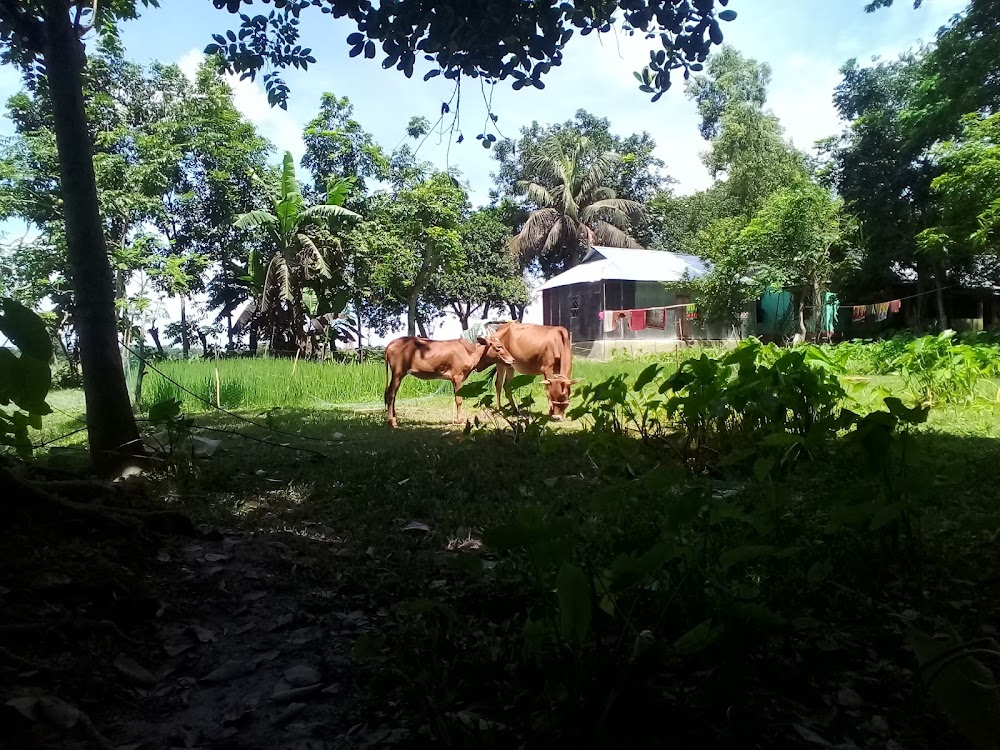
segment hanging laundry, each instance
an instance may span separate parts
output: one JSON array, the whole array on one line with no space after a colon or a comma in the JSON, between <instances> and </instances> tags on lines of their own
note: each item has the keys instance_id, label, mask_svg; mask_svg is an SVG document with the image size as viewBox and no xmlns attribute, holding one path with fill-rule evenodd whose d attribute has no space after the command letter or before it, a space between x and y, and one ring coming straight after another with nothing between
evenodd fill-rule
<instances>
[{"instance_id":1,"label":"hanging laundry","mask_svg":"<svg viewBox=\"0 0 1000 750\"><path fill-rule=\"evenodd\" d=\"M666 323L666 310L663 308L652 309L646 310L646 328L665 329Z\"/></svg>"},{"instance_id":2,"label":"hanging laundry","mask_svg":"<svg viewBox=\"0 0 1000 750\"><path fill-rule=\"evenodd\" d=\"M686 316L687 320L698 320L698 315L697 306L694 304L688 304L686 307Z\"/></svg>"},{"instance_id":3,"label":"hanging laundry","mask_svg":"<svg viewBox=\"0 0 1000 750\"><path fill-rule=\"evenodd\" d=\"M852 312L852 320L855 322L860 322L865 320L866 314L866 307L863 305L858 305L853 307Z\"/></svg>"},{"instance_id":4,"label":"hanging laundry","mask_svg":"<svg viewBox=\"0 0 1000 750\"><path fill-rule=\"evenodd\" d=\"M601 312L601 318L603 322L603 331L606 333L612 333L615 329L617 311L609 310Z\"/></svg>"},{"instance_id":5,"label":"hanging laundry","mask_svg":"<svg viewBox=\"0 0 1000 750\"><path fill-rule=\"evenodd\" d=\"M874 303L866 306L866 315L876 316L877 311L877 307Z\"/></svg>"},{"instance_id":6,"label":"hanging laundry","mask_svg":"<svg viewBox=\"0 0 1000 750\"><path fill-rule=\"evenodd\" d=\"M629 329L633 331L640 331L646 328L646 310L632 310L630 313Z\"/></svg>"},{"instance_id":7,"label":"hanging laundry","mask_svg":"<svg viewBox=\"0 0 1000 750\"><path fill-rule=\"evenodd\" d=\"M897 299L889 302L889 313L892 314L898 313L901 309L901 300Z\"/></svg>"},{"instance_id":8,"label":"hanging laundry","mask_svg":"<svg viewBox=\"0 0 1000 750\"><path fill-rule=\"evenodd\" d=\"M888 301L883 303L879 303L875 305L875 319L880 322L886 320L888 316L890 304Z\"/></svg>"}]
</instances>

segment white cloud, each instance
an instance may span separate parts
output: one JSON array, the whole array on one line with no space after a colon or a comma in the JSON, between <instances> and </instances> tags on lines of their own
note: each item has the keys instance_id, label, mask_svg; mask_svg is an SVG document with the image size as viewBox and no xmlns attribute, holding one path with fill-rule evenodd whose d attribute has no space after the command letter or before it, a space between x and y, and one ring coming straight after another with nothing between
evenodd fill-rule
<instances>
[{"instance_id":1,"label":"white cloud","mask_svg":"<svg viewBox=\"0 0 1000 750\"><path fill-rule=\"evenodd\" d=\"M233 101L238 110L251 122L255 125L260 133L274 144L281 154L285 149L291 151L297 162L303 156L304 146L301 135L302 127L288 111L269 105L265 91L259 82L241 80L236 75L229 75L226 79L233 91ZM193 79L205 56L200 50L192 49L179 59L178 65L187 76Z\"/></svg>"}]
</instances>

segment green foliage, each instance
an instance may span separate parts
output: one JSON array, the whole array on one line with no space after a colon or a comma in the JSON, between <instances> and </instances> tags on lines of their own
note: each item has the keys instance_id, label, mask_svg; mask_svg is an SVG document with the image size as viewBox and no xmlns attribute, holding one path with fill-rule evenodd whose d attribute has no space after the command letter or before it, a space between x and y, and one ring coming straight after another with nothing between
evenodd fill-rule
<instances>
[{"instance_id":1,"label":"green foliage","mask_svg":"<svg viewBox=\"0 0 1000 750\"><path fill-rule=\"evenodd\" d=\"M324 192L329 180L334 177L352 176L356 178L358 191L364 192L367 179L387 179L389 171L389 161L373 138L353 116L353 106L346 97L339 98L331 93L325 93L321 96L319 112L304 128L303 137L305 152L301 165L312 174L314 181L313 189L319 193Z\"/></svg>"},{"instance_id":2,"label":"green foliage","mask_svg":"<svg viewBox=\"0 0 1000 750\"><path fill-rule=\"evenodd\" d=\"M28 431L29 426L40 431L43 416L52 412L45 400L51 384L50 362L52 358L51 340L44 323L38 315L11 298L0 298L0 333L18 349L19 355L5 347L0 349L0 406L5 407L0 413L0 446L13 449L22 457L29 457L33 451Z\"/></svg>"},{"instance_id":3,"label":"green foliage","mask_svg":"<svg viewBox=\"0 0 1000 750\"><path fill-rule=\"evenodd\" d=\"M637 247L631 228L645 219L641 203L620 197L605 183L623 158L613 151L598 151L588 137L557 132L539 144L529 163L529 179L519 181L518 188L524 195L531 211L511 245L526 261L537 260L547 275L579 260L591 246Z\"/></svg>"},{"instance_id":4,"label":"green foliage","mask_svg":"<svg viewBox=\"0 0 1000 750\"><path fill-rule=\"evenodd\" d=\"M812 456L825 448L846 425L840 412L846 395L838 379L839 368L818 348L808 347L786 350L751 339L719 357L702 356L684 361L676 371L666 376L659 364L650 365L629 388L621 375L595 385L587 384L581 390L583 402L570 413L574 418L589 416L595 429L619 432L636 429L644 438L664 441L699 470L708 466L717 471L742 467L767 473L773 468L786 468L803 456Z\"/></svg>"},{"instance_id":5,"label":"green foliage","mask_svg":"<svg viewBox=\"0 0 1000 750\"><path fill-rule=\"evenodd\" d=\"M510 305L527 305L528 293L517 258L510 251L509 244L511 237L510 229L501 220L496 209L486 208L474 211L463 218L460 225L461 239L459 250L459 261L442 270L433 277L428 288L427 297L439 308L450 309L459 319L464 329L468 327L470 316L478 310L493 309L505 309Z\"/></svg>"},{"instance_id":6,"label":"green foliage","mask_svg":"<svg viewBox=\"0 0 1000 750\"><path fill-rule=\"evenodd\" d=\"M385 384L384 360L376 351L362 364L324 364L307 361L292 362L286 359L267 358L175 361L169 360L155 365L169 377L214 405L216 398L216 367L219 373L221 407L231 410L263 411L275 406L285 408L312 408L348 404L375 404L381 402ZM143 383L143 407L176 397L188 411L204 411L212 407L179 389L152 371L146 371ZM400 390L400 399L411 398L446 392L440 381L425 381L406 377Z\"/></svg>"},{"instance_id":7,"label":"green foliage","mask_svg":"<svg viewBox=\"0 0 1000 750\"><path fill-rule=\"evenodd\" d=\"M916 239L926 249L947 248L949 267L971 268L978 253L994 259L1000 246L1000 112L989 116L972 114L964 118L960 140L943 142L934 151L942 172L933 180L931 187L939 206L941 225L923 231Z\"/></svg>"},{"instance_id":8,"label":"green foliage","mask_svg":"<svg viewBox=\"0 0 1000 750\"><path fill-rule=\"evenodd\" d=\"M446 3L388 9L337 0L321 9L337 18L347 15L360 29L347 37L351 57L376 58L376 43L383 50L382 68L394 67L410 78L419 55L425 55L436 65L424 75L425 80L438 75L456 81L462 76L490 81L512 79L514 91L530 86L543 89L542 77L561 62L564 47L578 28L582 35L608 31L619 22L631 35L636 29L660 40L663 49L650 51L650 63L642 77L642 90L657 99L670 87L672 70L683 69L685 78L701 68L712 46L723 43L722 23L736 19L736 12L728 9L717 12L714 0L693 4L679 0L669 0L665 8L654 4L621 2L577 8L573 6L525 6L520 3L499 3L473 27L465 23L465 6ZM317 61L310 50L299 45L299 14L313 12L311 0L290 0L268 15L241 15L240 33L215 34L205 52L220 55L228 68L252 79L264 68L306 68ZM270 103L286 109L289 89L276 69L263 76ZM251 0L231 0L225 7L234 15ZM729 0L719 0L719 5L726 6Z\"/></svg>"},{"instance_id":9,"label":"green foliage","mask_svg":"<svg viewBox=\"0 0 1000 750\"><path fill-rule=\"evenodd\" d=\"M537 394L531 387L536 384L536 376L517 375L506 381L500 404L495 403L495 368L491 368L486 377L471 379L460 389L458 395L476 399L475 407L486 411L483 419L478 415L466 423L465 434L470 434L473 430L486 431L499 435L508 434L516 443L531 439L537 445L548 432L549 418L547 414L533 411Z\"/></svg>"},{"instance_id":10,"label":"green foliage","mask_svg":"<svg viewBox=\"0 0 1000 750\"><path fill-rule=\"evenodd\" d=\"M926 336L912 340L892 363L892 369L901 374L916 399L926 403L972 401L977 397L977 386L981 380L1000 378L1000 347L993 345L973 345L953 342L954 332L949 330L934 336Z\"/></svg>"}]
</instances>

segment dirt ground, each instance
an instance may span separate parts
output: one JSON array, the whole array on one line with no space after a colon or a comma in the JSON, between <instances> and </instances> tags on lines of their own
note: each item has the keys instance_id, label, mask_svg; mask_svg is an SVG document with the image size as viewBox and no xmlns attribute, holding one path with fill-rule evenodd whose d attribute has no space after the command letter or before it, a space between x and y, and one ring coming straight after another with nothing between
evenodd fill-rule
<instances>
[{"instance_id":1,"label":"dirt ground","mask_svg":"<svg viewBox=\"0 0 1000 750\"><path fill-rule=\"evenodd\" d=\"M42 545L12 530L0 570L0 680L4 704L0 745L12 748L213 748L314 750L343 747L369 747L391 743L398 734L388 727L351 726L345 712L350 684L350 650L357 635L373 627L380 614L369 610L363 596L345 597L323 582L339 552L319 529L308 536L290 533L257 534L202 526L196 536L162 536L128 540L95 538L95 531L73 524ZM322 556L324 576L313 575Z\"/></svg>"}]
</instances>

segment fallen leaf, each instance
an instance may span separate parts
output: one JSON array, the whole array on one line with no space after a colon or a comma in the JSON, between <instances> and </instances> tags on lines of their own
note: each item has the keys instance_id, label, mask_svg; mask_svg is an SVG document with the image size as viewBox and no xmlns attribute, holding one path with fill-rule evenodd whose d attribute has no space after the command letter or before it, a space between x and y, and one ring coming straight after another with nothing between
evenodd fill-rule
<instances>
[{"instance_id":1,"label":"fallen leaf","mask_svg":"<svg viewBox=\"0 0 1000 750\"><path fill-rule=\"evenodd\" d=\"M801 737L805 740L823 747L830 748L834 746L811 730L799 724L794 724L792 725Z\"/></svg>"},{"instance_id":2,"label":"fallen leaf","mask_svg":"<svg viewBox=\"0 0 1000 750\"><path fill-rule=\"evenodd\" d=\"M222 726L229 726L237 724L246 718L252 713L253 709L249 707L242 701L238 702L226 708L223 713L222 722Z\"/></svg>"},{"instance_id":3,"label":"fallen leaf","mask_svg":"<svg viewBox=\"0 0 1000 750\"><path fill-rule=\"evenodd\" d=\"M284 724L302 713L307 706L305 703L291 703L285 708L279 716L274 719L272 723L276 726Z\"/></svg>"},{"instance_id":4,"label":"fallen leaf","mask_svg":"<svg viewBox=\"0 0 1000 750\"><path fill-rule=\"evenodd\" d=\"M208 643L214 641L216 636L216 632L197 625L192 625L191 630L201 643Z\"/></svg>"},{"instance_id":5,"label":"fallen leaf","mask_svg":"<svg viewBox=\"0 0 1000 750\"><path fill-rule=\"evenodd\" d=\"M430 532L430 527L422 522L412 521L403 528L404 531L409 531Z\"/></svg>"},{"instance_id":6,"label":"fallen leaf","mask_svg":"<svg viewBox=\"0 0 1000 750\"><path fill-rule=\"evenodd\" d=\"M305 627L292 632L289 637L288 642L295 645L302 645L318 639L321 634L318 628L312 627Z\"/></svg>"},{"instance_id":7,"label":"fallen leaf","mask_svg":"<svg viewBox=\"0 0 1000 750\"><path fill-rule=\"evenodd\" d=\"M169 554L166 550L160 550L157 555L157 560L161 562L169 562L171 558Z\"/></svg>"},{"instance_id":8,"label":"fallen leaf","mask_svg":"<svg viewBox=\"0 0 1000 750\"><path fill-rule=\"evenodd\" d=\"M334 432L330 437L331 440L341 440L345 437L343 433L339 432Z\"/></svg>"},{"instance_id":9,"label":"fallen leaf","mask_svg":"<svg viewBox=\"0 0 1000 750\"><path fill-rule=\"evenodd\" d=\"M207 438L195 435L191 437L195 456L198 457L212 457L220 445L220 440Z\"/></svg>"},{"instance_id":10,"label":"fallen leaf","mask_svg":"<svg viewBox=\"0 0 1000 750\"><path fill-rule=\"evenodd\" d=\"M839 690L837 694L837 700L840 705L845 707L854 708L860 707L863 703L861 696L857 692L850 688L844 687Z\"/></svg>"},{"instance_id":11,"label":"fallen leaf","mask_svg":"<svg viewBox=\"0 0 1000 750\"><path fill-rule=\"evenodd\" d=\"M273 650L257 656L248 661L248 666L250 670L254 670L262 663L273 661L275 659L281 654L278 650Z\"/></svg>"},{"instance_id":12,"label":"fallen leaf","mask_svg":"<svg viewBox=\"0 0 1000 750\"><path fill-rule=\"evenodd\" d=\"M288 669L284 673L284 680L292 687L303 687L308 685L312 685L320 681L321 677L319 670L307 665L299 665Z\"/></svg>"},{"instance_id":13,"label":"fallen leaf","mask_svg":"<svg viewBox=\"0 0 1000 750\"><path fill-rule=\"evenodd\" d=\"M543 484L548 488L553 488L558 480L557 476L543 479Z\"/></svg>"},{"instance_id":14,"label":"fallen leaf","mask_svg":"<svg viewBox=\"0 0 1000 750\"><path fill-rule=\"evenodd\" d=\"M72 705L52 696L43 696L38 699L36 710L38 716L54 727L65 730L72 729L80 719L81 713L79 709Z\"/></svg>"},{"instance_id":15,"label":"fallen leaf","mask_svg":"<svg viewBox=\"0 0 1000 750\"><path fill-rule=\"evenodd\" d=\"M295 618L295 613L287 613L278 617L267 629L268 632L273 632L292 623Z\"/></svg>"},{"instance_id":16,"label":"fallen leaf","mask_svg":"<svg viewBox=\"0 0 1000 750\"><path fill-rule=\"evenodd\" d=\"M247 666L244 662L236 660L232 660L223 664L205 676L201 678L201 682L216 683L224 683L246 674L247 670Z\"/></svg>"},{"instance_id":17,"label":"fallen leaf","mask_svg":"<svg viewBox=\"0 0 1000 750\"><path fill-rule=\"evenodd\" d=\"M166 642L163 647L168 656L173 657L178 655L192 648L194 644L188 641L181 642L179 641Z\"/></svg>"},{"instance_id":18,"label":"fallen leaf","mask_svg":"<svg viewBox=\"0 0 1000 750\"><path fill-rule=\"evenodd\" d=\"M29 696L9 700L5 705L9 706L17 711L26 718L32 721L37 721L38 717L36 709L39 699L37 696Z\"/></svg>"},{"instance_id":19,"label":"fallen leaf","mask_svg":"<svg viewBox=\"0 0 1000 750\"><path fill-rule=\"evenodd\" d=\"M127 679L135 683L146 686L151 686L157 684L158 680L153 674L125 654L120 654L114 662L114 668Z\"/></svg>"},{"instance_id":20,"label":"fallen leaf","mask_svg":"<svg viewBox=\"0 0 1000 750\"><path fill-rule=\"evenodd\" d=\"M233 635L241 635L248 632L256 627L256 623L251 622L243 625L233 631Z\"/></svg>"},{"instance_id":21,"label":"fallen leaf","mask_svg":"<svg viewBox=\"0 0 1000 750\"><path fill-rule=\"evenodd\" d=\"M209 562L217 562L226 561L230 559L227 555L215 553L208 553L204 555L204 559Z\"/></svg>"},{"instance_id":22,"label":"fallen leaf","mask_svg":"<svg viewBox=\"0 0 1000 750\"><path fill-rule=\"evenodd\" d=\"M408 476L407 478L397 481L397 485L401 486L405 484L411 480Z\"/></svg>"},{"instance_id":23,"label":"fallen leaf","mask_svg":"<svg viewBox=\"0 0 1000 750\"><path fill-rule=\"evenodd\" d=\"M295 701L300 698L311 696L321 691L323 687L323 683L317 683L312 685L288 689L276 690L272 696L272 701L276 703L285 703Z\"/></svg>"}]
</instances>

